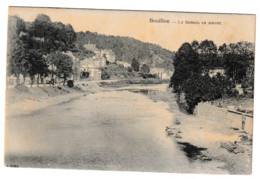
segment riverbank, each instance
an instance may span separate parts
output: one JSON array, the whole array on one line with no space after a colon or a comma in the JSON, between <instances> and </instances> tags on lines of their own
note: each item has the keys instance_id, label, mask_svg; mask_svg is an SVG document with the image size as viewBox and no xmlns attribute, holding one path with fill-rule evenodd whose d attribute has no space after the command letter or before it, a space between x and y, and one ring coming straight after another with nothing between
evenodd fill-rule
<instances>
[{"instance_id":1,"label":"riverbank","mask_svg":"<svg viewBox=\"0 0 260 179\"><path fill-rule=\"evenodd\" d=\"M166 83L168 80L156 79L126 79L128 80L109 81L111 80L97 81L82 81L79 83L75 83L74 87L70 88L67 86L58 85L52 86L47 85L35 87L18 86L11 88L7 88L6 93L6 116L13 115L11 116L28 114L36 110L39 110L50 106L55 105L63 101L73 98L79 97L83 94L84 95L92 94L100 91L104 91L114 88L118 88L124 86L128 86L134 84L140 84L144 85L151 84L159 84Z\"/></svg>"},{"instance_id":2,"label":"riverbank","mask_svg":"<svg viewBox=\"0 0 260 179\"><path fill-rule=\"evenodd\" d=\"M40 110L47 107L61 103L64 101L93 93L94 93L100 90L99 86L95 83L83 83L75 85L72 89L66 86L48 86L48 85L40 87L32 87L34 88L23 86L19 86L12 88L6 90L6 116L24 115L29 114L35 111Z\"/></svg>"},{"instance_id":3,"label":"riverbank","mask_svg":"<svg viewBox=\"0 0 260 179\"><path fill-rule=\"evenodd\" d=\"M228 171L231 174L251 174L252 168L252 134L246 132L240 129L231 127L228 120L219 119L219 121L210 120L200 116L186 114L185 113L186 117L182 117L181 112L172 107L177 105L175 101L175 95L171 91L171 89L167 89L166 91L153 91L147 94L149 98L155 101L163 101L169 103L169 109L174 115L173 124L170 126L166 126L165 131L167 136L173 138L179 145L180 149L184 151L191 162L201 161L204 162L208 162L212 161L223 162L224 166L218 167ZM238 117L239 122L241 117Z\"/></svg>"}]
</instances>

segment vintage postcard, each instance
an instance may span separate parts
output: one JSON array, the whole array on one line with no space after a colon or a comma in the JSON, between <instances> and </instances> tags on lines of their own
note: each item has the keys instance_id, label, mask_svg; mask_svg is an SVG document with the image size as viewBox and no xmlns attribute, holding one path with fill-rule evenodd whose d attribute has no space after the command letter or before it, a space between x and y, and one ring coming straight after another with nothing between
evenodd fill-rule
<instances>
[{"instance_id":1,"label":"vintage postcard","mask_svg":"<svg viewBox=\"0 0 260 179\"><path fill-rule=\"evenodd\" d=\"M9 7L7 55L5 140L5 167L25 167L102 170L184 173L232 174L252 174L252 165L253 117L255 37L255 15L245 14L184 13L174 12L107 10L22 7Z\"/></svg>"}]
</instances>

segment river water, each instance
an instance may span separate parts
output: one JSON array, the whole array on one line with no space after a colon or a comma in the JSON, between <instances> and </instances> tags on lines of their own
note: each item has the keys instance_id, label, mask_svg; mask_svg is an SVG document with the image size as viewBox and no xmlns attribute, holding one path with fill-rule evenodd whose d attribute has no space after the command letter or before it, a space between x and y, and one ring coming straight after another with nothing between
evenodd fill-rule
<instances>
[{"instance_id":1,"label":"river water","mask_svg":"<svg viewBox=\"0 0 260 179\"><path fill-rule=\"evenodd\" d=\"M123 88L119 90L114 89L110 89L92 94L70 99L59 104L33 112L29 115L11 117L6 119L6 141L5 145L6 157L6 165L18 165L21 167L41 167L64 168L111 170L142 171L165 172L198 173L216 173L216 168L201 162L190 162L183 151L178 147L173 138L165 136L165 127L172 125L176 116L173 112L169 110L169 104L162 101L153 102L147 95L140 93L135 93L139 90L164 90L168 87L165 85L157 85L155 86L135 86L131 89L127 88ZM185 114L178 112L178 114L185 118ZM178 111L177 104L174 110Z\"/></svg>"}]
</instances>

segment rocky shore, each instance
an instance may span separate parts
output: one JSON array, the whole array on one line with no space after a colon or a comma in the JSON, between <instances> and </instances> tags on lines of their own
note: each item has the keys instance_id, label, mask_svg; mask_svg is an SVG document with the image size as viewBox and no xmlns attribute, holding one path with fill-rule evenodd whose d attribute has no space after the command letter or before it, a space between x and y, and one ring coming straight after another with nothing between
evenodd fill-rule
<instances>
[{"instance_id":1,"label":"rocky shore","mask_svg":"<svg viewBox=\"0 0 260 179\"><path fill-rule=\"evenodd\" d=\"M178 143L180 149L184 151L190 162L194 162L198 161L205 162L222 162L223 166L218 167L226 170L231 174L251 174L252 170L252 133L249 133L239 128L233 127L229 121L223 122L223 120L215 121L206 119L200 116L184 114L179 115L180 111L176 111L172 106L177 105L175 101L175 97L173 93L169 89L164 92L153 92L146 94L155 101L163 101L169 103L169 110L175 115L172 126L165 126L165 134L170 137ZM238 118L239 122L241 117ZM186 115L186 117L180 117Z\"/></svg>"}]
</instances>

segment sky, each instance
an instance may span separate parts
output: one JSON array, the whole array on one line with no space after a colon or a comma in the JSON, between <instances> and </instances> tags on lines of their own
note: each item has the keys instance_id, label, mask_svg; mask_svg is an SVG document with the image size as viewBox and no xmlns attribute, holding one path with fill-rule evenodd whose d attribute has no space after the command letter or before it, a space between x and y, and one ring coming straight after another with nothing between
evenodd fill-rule
<instances>
[{"instance_id":1,"label":"sky","mask_svg":"<svg viewBox=\"0 0 260 179\"><path fill-rule=\"evenodd\" d=\"M38 14L45 14L49 16L53 22L61 22L65 24L71 24L76 32L83 31L83 32L87 31L96 32L100 34L119 36L127 36L135 38L144 42L147 42L159 45L162 47L172 51L177 51L180 46L185 42L191 42L194 40L201 41L206 39L214 41L216 45L235 43L241 41L255 42L255 15L221 14L191 13L163 12L149 11L124 11L102 10L78 9L39 8L9 7L9 16L16 15L25 20L31 22L36 18ZM160 23L150 22L151 19L156 20L162 19L166 21L168 20L171 23ZM209 24L209 22L216 22L222 24ZM206 24L202 24L202 22L206 22Z\"/></svg>"}]
</instances>

